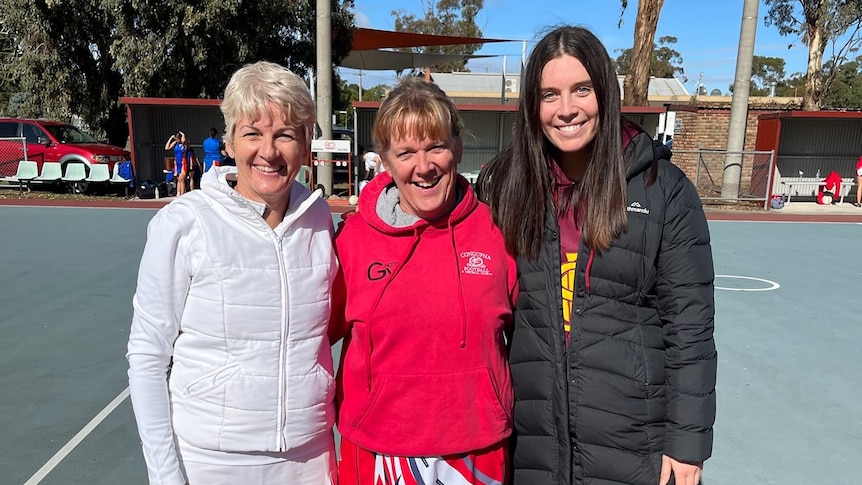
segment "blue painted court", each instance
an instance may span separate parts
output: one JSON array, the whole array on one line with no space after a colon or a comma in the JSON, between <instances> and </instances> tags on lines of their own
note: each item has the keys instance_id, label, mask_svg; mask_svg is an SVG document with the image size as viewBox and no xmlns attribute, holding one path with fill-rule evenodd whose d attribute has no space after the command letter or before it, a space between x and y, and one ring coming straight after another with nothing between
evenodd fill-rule
<instances>
[{"instance_id":1,"label":"blue painted court","mask_svg":"<svg viewBox=\"0 0 862 485\"><path fill-rule=\"evenodd\" d=\"M706 464L703 485L808 485L857 483L856 465L862 461L862 300L862 223L711 222L717 291L716 339L719 351L718 409L714 455ZM3 284L0 303L0 485L45 484L146 485L146 473L127 392L125 352L137 266L153 209L112 209L0 206L0 262Z\"/></svg>"}]
</instances>

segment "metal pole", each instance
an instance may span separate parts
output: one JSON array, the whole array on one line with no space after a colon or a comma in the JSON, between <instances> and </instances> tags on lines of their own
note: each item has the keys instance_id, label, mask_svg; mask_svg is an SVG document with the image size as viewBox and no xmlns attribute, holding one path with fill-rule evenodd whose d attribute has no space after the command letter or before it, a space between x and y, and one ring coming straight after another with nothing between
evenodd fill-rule
<instances>
[{"instance_id":1,"label":"metal pole","mask_svg":"<svg viewBox=\"0 0 862 485\"><path fill-rule=\"evenodd\" d=\"M751 73L756 33L758 9L758 0L745 0L744 3L732 100L725 160L722 180L721 197L725 199L737 199L739 195L742 161L742 152L744 148L746 127L747 123Z\"/></svg>"},{"instance_id":2,"label":"metal pole","mask_svg":"<svg viewBox=\"0 0 862 485\"><path fill-rule=\"evenodd\" d=\"M670 104L666 103L664 105L665 110L663 115L664 117L662 131L663 135L662 136L662 144L666 144L668 135L667 130L668 125L669 109Z\"/></svg>"},{"instance_id":3,"label":"metal pole","mask_svg":"<svg viewBox=\"0 0 862 485\"><path fill-rule=\"evenodd\" d=\"M503 59L502 69L502 73L501 80L502 78L501 93L500 104L504 104L506 100L506 67L507 69L506 62L507 58L504 54Z\"/></svg>"},{"instance_id":4,"label":"metal pole","mask_svg":"<svg viewBox=\"0 0 862 485\"><path fill-rule=\"evenodd\" d=\"M520 70L519 91L524 84L525 73L527 60L527 41L523 39L522 43L521 62Z\"/></svg>"},{"instance_id":5,"label":"metal pole","mask_svg":"<svg viewBox=\"0 0 862 485\"><path fill-rule=\"evenodd\" d=\"M317 85L316 98L316 115L321 131L321 138L327 140L332 139L332 69L331 48L332 38L330 0L316 0L316 39L317 43L316 56ZM317 167L318 183L322 184L327 195L332 194L333 184L333 165L329 163L323 163ZM332 154L328 152L318 152L317 158L323 160L332 160Z\"/></svg>"}]
</instances>

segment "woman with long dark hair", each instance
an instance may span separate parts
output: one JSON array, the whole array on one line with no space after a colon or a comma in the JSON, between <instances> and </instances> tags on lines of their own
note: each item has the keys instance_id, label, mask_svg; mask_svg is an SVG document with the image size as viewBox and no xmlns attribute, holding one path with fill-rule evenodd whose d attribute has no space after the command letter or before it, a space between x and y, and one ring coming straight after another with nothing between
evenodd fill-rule
<instances>
[{"instance_id":1,"label":"woman with long dark hair","mask_svg":"<svg viewBox=\"0 0 862 485\"><path fill-rule=\"evenodd\" d=\"M527 65L512 144L486 166L477 184L504 236L508 250L517 256L520 289L510 344L510 362L515 393L514 484L623 484L652 485L670 483L693 485L699 483L703 463L711 454L715 404L716 353L713 338L714 308L713 269L708 228L696 190L681 170L671 164L665 147L656 148L644 130L621 117L619 84L610 58L601 42L585 28L566 26L553 30L537 43Z\"/></svg>"}]
</instances>

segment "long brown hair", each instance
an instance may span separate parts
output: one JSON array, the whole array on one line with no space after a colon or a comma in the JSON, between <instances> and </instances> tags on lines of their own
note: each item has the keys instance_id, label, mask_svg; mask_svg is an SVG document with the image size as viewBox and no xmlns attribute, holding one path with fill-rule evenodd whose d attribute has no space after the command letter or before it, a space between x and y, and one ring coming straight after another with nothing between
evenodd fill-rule
<instances>
[{"instance_id":1,"label":"long brown hair","mask_svg":"<svg viewBox=\"0 0 862 485\"><path fill-rule=\"evenodd\" d=\"M513 142L486 166L478 182L480 197L490 204L495 223L502 229L508 251L536 259L543 242L544 223L549 210L553 207L552 182L548 164L558 155L557 150L545 137L539 120L541 79L544 66L553 59L566 55L577 58L589 74L598 104L599 114L597 133L591 145L590 160L578 191L570 192L572 200L560 202L583 208L583 238L593 250L601 251L609 248L613 238L625 231L627 226L625 179L626 168L621 139L620 93L616 73L607 51L598 38L585 28L573 26L557 27L541 39L530 55L522 84L523 90L515 124Z\"/></svg>"}]
</instances>

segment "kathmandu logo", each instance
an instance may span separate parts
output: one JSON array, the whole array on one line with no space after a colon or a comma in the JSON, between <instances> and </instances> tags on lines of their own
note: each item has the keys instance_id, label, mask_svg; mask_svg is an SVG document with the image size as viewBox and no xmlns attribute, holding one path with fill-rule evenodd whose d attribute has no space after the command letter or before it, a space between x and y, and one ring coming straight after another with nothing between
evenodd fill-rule
<instances>
[{"instance_id":1,"label":"kathmandu logo","mask_svg":"<svg viewBox=\"0 0 862 485\"><path fill-rule=\"evenodd\" d=\"M485 263L491 261L491 256L485 253L477 251L464 251L459 254L461 258L467 259L467 262L463 268L462 273L467 274L492 276L492 274Z\"/></svg>"},{"instance_id":2,"label":"kathmandu logo","mask_svg":"<svg viewBox=\"0 0 862 485\"><path fill-rule=\"evenodd\" d=\"M369 266L367 270L367 277L369 281L374 281L379 280L384 278L388 275L391 275L393 270L397 264L396 262L387 263L377 262L372 262Z\"/></svg>"},{"instance_id":3,"label":"kathmandu logo","mask_svg":"<svg viewBox=\"0 0 862 485\"><path fill-rule=\"evenodd\" d=\"M642 207L642 206L639 202L635 201L630 204L631 205L627 207L627 211L631 212L635 212L645 214L649 214L650 212L648 208Z\"/></svg>"}]
</instances>

